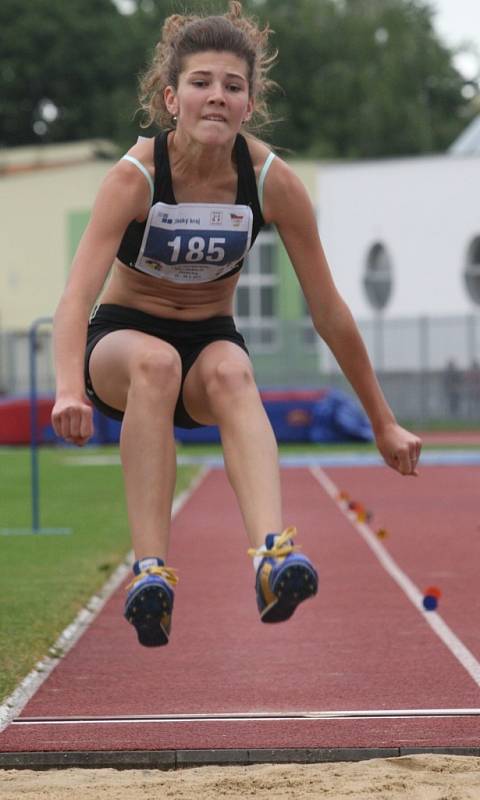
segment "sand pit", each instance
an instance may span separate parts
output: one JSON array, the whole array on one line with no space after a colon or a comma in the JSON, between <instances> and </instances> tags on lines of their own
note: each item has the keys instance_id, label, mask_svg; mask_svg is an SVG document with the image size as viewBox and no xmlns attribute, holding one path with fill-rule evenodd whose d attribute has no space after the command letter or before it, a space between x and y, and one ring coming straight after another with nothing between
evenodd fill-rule
<instances>
[{"instance_id":1,"label":"sand pit","mask_svg":"<svg viewBox=\"0 0 480 800\"><path fill-rule=\"evenodd\" d=\"M375 759L361 762L300 765L255 765L243 767L206 767L166 772L155 770L74 769L39 771L24 771L6 770L0 771L0 797L4 800L106 800L160 800L217 800L221 798L267 800L310 800L314 798L331 798L335 800L435 800L480 800L480 758L458 756L418 755L386 759Z\"/></svg>"}]
</instances>

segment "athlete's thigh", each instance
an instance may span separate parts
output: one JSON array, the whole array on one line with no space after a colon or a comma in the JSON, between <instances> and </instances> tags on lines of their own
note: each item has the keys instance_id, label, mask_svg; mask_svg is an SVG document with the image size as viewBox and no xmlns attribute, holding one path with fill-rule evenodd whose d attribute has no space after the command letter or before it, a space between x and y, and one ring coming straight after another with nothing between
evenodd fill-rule
<instances>
[{"instance_id":1,"label":"athlete's thigh","mask_svg":"<svg viewBox=\"0 0 480 800\"><path fill-rule=\"evenodd\" d=\"M147 353L163 353L170 356L180 367L180 358L178 353L172 345L154 336L133 330L124 329L105 334L94 347L89 360L89 375L95 393L105 404L124 411L133 370Z\"/></svg>"},{"instance_id":2,"label":"athlete's thigh","mask_svg":"<svg viewBox=\"0 0 480 800\"><path fill-rule=\"evenodd\" d=\"M183 386L182 395L185 408L191 417L202 424L216 424L216 420L212 410L206 388L208 382L221 362L227 361L232 364L237 364L246 368L253 374L253 368L248 354L238 345L233 342L222 340L217 340L206 346L200 353L188 372Z\"/></svg>"}]
</instances>

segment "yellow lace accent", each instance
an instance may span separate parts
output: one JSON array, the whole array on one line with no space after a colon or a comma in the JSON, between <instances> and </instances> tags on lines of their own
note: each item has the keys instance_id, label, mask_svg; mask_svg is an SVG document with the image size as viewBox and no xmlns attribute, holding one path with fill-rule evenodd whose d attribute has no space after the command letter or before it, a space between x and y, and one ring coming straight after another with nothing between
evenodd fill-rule
<instances>
[{"instance_id":1,"label":"yellow lace accent","mask_svg":"<svg viewBox=\"0 0 480 800\"><path fill-rule=\"evenodd\" d=\"M279 535L277 537L272 548L268 550L262 547L258 549L250 548L247 552L249 556L256 557L256 556L277 558L286 556L293 552L296 552L300 550L300 546L291 544L291 540L296 536L297 532L295 527L288 527Z\"/></svg>"},{"instance_id":2,"label":"yellow lace accent","mask_svg":"<svg viewBox=\"0 0 480 800\"><path fill-rule=\"evenodd\" d=\"M164 566L151 566L142 571L139 575L136 575L132 581L127 585L126 590L129 591L136 583L147 575L159 575L169 582L171 586L175 586L178 582L179 579L175 569Z\"/></svg>"}]
</instances>

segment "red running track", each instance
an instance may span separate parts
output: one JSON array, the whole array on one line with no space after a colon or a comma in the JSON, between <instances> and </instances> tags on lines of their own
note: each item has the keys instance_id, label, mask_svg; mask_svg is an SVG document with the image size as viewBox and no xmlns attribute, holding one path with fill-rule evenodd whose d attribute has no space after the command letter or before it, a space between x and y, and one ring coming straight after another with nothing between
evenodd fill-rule
<instances>
[{"instance_id":1,"label":"red running track","mask_svg":"<svg viewBox=\"0 0 480 800\"><path fill-rule=\"evenodd\" d=\"M0 736L0 753L60 751L119 751L281 748L480 748L480 715L427 715L349 718L346 712L406 709L479 709L480 687L378 561L352 524L308 469L283 470L285 523L298 526L298 540L320 569L320 594L303 605L288 623L269 626L260 624L255 602L253 566L234 497L222 470L211 470L174 520L170 563L179 570L171 641L165 649L141 649L130 626L121 618L125 590L117 590L90 627L33 696L18 718ZM474 661L480 659L478 568L480 561L480 521L476 505L480 468L424 467L419 479L403 479L386 468L330 468L327 473L334 483L373 511L372 530L382 526L390 532L383 545L419 589L436 583L443 592L438 612L470 651ZM345 712L345 718L281 719L294 712ZM221 720L218 715L262 715L266 718ZM193 720L195 714L205 714L211 719ZM143 715L154 715L155 721L138 719ZM43 725L30 718L43 718Z\"/></svg>"}]
</instances>

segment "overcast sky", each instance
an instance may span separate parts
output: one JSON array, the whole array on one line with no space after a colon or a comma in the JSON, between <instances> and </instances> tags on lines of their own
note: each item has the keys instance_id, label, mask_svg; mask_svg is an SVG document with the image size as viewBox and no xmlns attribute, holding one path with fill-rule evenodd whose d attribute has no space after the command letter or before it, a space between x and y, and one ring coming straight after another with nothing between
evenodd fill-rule
<instances>
[{"instance_id":1,"label":"overcast sky","mask_svg":"<svg viewBox=\"0 0 480 800\"><path fill-rule=\"evenodd\" d=\"M436 10L435 23L436 30L448 46L457 46L465 42L471 42L476 48L478 52L477 56L459 56L456 61L457 68L468 78L478 77L480 70L480 0L430 0L430 6Z\"/></svg>"}]
</instances>

